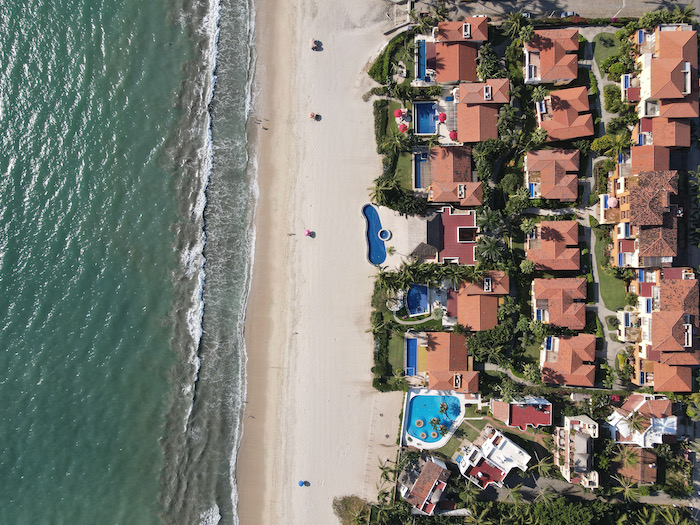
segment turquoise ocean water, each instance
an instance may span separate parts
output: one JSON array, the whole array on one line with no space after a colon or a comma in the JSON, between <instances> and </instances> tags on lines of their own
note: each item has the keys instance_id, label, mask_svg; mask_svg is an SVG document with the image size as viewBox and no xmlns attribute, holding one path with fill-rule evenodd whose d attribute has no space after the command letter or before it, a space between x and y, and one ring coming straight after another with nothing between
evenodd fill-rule
<instances>
[{"instance_id":1,"label":"turquoise ocean water","mask_svg":"<svg viewBox=\"0 0 700 525\"><path fill-rule=\"evenodd\" d=\"M248 163L245 122L250 103L252 7L244 0L25 0L4 3L0 15L0 432L0 523L114 524L187 523L236 523L234 467L244 389L242 323L251 267L253 179Z\"/></svg>"}]
</instances>

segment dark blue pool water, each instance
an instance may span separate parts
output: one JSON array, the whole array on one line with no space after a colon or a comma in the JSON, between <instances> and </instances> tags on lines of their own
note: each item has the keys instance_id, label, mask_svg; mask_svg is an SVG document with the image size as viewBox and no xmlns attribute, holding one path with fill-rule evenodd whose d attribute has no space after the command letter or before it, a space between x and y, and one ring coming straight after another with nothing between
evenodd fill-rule
<instances>
[{"instance_id":1,"label":"dark blue pool water","mask_svg":"<svg viewBox=\"0 0 700 525\"><path fill-rule=\"evenodd\" d=\"M417 134L434 134L436 130L435 102L415 102L413 105L414 109L415 127Z\"/></svg>"},{"instance_id":2,"label":"dark blue pool water","mask_svg":"<svg viewBox=\"0 0 700 525\"><path fill-rule=\"evenodd\" d=\"M417 339L411 338L405 339L406 349L406 355L405 376L411 376L416 374L417 358Z\"/></svg>"},{"instance_id":3,"label":"dark blue pool water","mask_svg":"<svg viewBox=\"0 0 700 525\"><path fill-rule=\"evenodd\" d=\"M426 64L425 41L420 39L417 43L417 79L423 81L425 80Z\"/></svg>"},{"instance_id":4,"label":"dark blue pool water","mask_svg":"<svg viewBox=\"0 0 700 525\"><path fill-rule=\"evenodd\" d=\"M382 228L381 222L376 209L373 205L368 204L363 207L362 212L367 222L366 235L368 247L367 257L371 264L377 266L384 262L387 254L384 241L379 238L379 232Z\"/></svg>"},{"instance_id":5,"label":"dark blue pool water","mask_svg":"<svg viewBox=\"0 0 700 525\"><path fill-rule=\"evenodd\" d=\"M423 285L411 284L405 298L406 307L410 315L419 315L428 312L428 291L427 286Z\"/></svg>"}]
</instances>

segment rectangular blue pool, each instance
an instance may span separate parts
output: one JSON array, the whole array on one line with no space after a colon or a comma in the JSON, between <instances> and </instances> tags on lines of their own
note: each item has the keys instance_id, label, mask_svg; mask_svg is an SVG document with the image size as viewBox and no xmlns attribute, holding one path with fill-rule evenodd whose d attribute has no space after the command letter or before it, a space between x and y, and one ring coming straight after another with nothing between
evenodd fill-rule
<instances>
[{"instance_id":1,"label":"rectangular blue pool","mask_svg":"<svg viewBox=\"0 0 700 525\"><path fill-rule=\"evenodd\" d=\"M417 339L411 338L405 339L405 349L406 353L405 360L405 372L404 372L406 376L412 376L416 375L417 359Z\"/></svg>"},{"instance_id":2,"label":"rectangular blue pool","mask_svg":"<svg viewBox=\"0 0 700 525\"><path fill-rule=\"evenodd\" d=\"M427 160L428 155L424 153L418 153L414 155L414 163L415 169L414 184L414 188L418 189L422 188L421 173L421 164Z\"/></svg>"},{"instance_id":3,"label":"rectangular blue pool","mask_svg":"<svg viewBox=\"0 0 700 525\"><path fill-rule=\"evenodd\" d=\"M435 110L436 106L435 102L430 101L428 102L416 102L413 104L414 126L416 134L435 134L436 130L436 115Z\"/></svg>"},{"instance_id":4,"label":"rectangular blue pool","mask_svg":"<svg viewBox=\"0 0 700 525\"><path fill-rule=\"evenodd\" d=\"M426 61L425 40L417 40L417 80L425 81L426 67Z\"/></svg>"}]
</instances>

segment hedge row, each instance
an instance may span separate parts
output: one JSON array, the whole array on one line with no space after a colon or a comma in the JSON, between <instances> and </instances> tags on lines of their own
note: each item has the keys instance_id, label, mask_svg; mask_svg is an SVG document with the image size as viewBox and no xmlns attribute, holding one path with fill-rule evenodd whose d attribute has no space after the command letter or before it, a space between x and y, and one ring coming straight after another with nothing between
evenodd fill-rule
<instances>
[{"instance_id":1,"label":"hedge row","mask_svg":"<svg viewBox=\"0 0 700 525\"><path fill-rule=\"evenodd\" d=\"M381 154L387 131L388 121L388 111L389 101L384 99L378 99L380 100L375 100L373 105L374 111L375 138L377 146L377 152Z\"/></svg>"},{"instance_id":2,"label":"hedge row","mask_svg":"<svg viewBox=\"0 0 700 525\"><path fill-rule=\"evenodd\" d=\"M388 84L390 77L392 56L397 45L403 44L407 38L412 38L413 34L410 30L409 32L401 33L393 38L387 45L383 52L379 55L374 63L371 67L368 73L374 80L381 84Z\"/></svg>"}]
</instances>

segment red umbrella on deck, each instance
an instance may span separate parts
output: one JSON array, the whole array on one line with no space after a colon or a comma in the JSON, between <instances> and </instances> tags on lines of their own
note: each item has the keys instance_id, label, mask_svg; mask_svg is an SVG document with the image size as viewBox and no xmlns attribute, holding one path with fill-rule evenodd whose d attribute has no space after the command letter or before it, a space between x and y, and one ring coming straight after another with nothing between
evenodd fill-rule
<instances>
[{"instance_id":1,"label":"red umbrella on deck","mask_svg":"<svg viewBox=\"0 0 700 525\"><path fill-rule=\"evenodd\" d=\"M403 114L402 110L397 108L394 112L394 116L397 118L399 118L403 116Z\"/></svg>"},{"instance_id":2,"label":"red umbrella on deck","mask_svg":"<svg viewBox=\"0 0 700 525\"><path fill-rule=\"evenodd\" d=\"M442 113L439 113L438 118L441 123L445 123L447 118L447 116L444 112L440 112Z\"/></svg>"},{"instance_id":3,"label":"red umbrella on deck","mask_svg":"<svg viewBox=\"0 0 700 525\"><path fill-rule=\"evenodd\" d=\"M457 132L453 130L449 132L449 138L452 140L457 140Z\"/></svg>"},{"instance_id":4,"label":"red umbrella on deck","mask_svg":"<svg viewBox=\"0 0 700 525\"><path fill-rule=\"evenodd\" d=\"M401 133L405 133L408 129L408 126L404 125L406 124L402 124L400 125L399 125L398 129Z\"/></svg>"}]
</instances>

